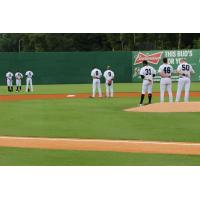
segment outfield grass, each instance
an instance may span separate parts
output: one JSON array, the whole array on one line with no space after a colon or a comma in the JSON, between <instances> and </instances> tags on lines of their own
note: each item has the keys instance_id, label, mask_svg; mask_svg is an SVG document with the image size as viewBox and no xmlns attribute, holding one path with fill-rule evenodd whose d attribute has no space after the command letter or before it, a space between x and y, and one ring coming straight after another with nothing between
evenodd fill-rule
<instances>
[{"instance_id":1,"label":"outfield grass","mask_svg":"<svg viewBox=\"0 0 200 200\"><path fill-rule=\"evenodd\" d=\"M54 94L73 93L71 94L80 93L91 93L92 89L92 85L90 84L60 84L56 85L34 85L34 93L32 94ZM117 92L140 92L141 90L141 83L115 83L114 86L114 91ZM200 91L200 83L192 83L191 86L191 91ZM5 86L0 86L0 95L8 94L11 95L14 93L11 93L7 92L7 87ZM159 87L160 87L159 83L154 83L153 90L155 92L160 90ZM177 89L177 83L174 83L173 86L173 91L176 91ZM105 92L105 85L103 84L101 84L102 91ZM25 86L22 86L23 90L20 94L25 94Z\"/></svg>"},{"instance_id":2,"label":"outfield grass","mask_svg":"<svg viewBox=\"0 0 200 200\"><path fill-rule=\"evenodd\" d=\"M122 111L123 109L139 105L138 104L138 98L118 98L108 99L104 98L102 99L73 99L51 100L37 100L0 102L0 106L1 114L0 119L1 123L0 130L0 135L15 136L54 137L85 138L119 139L153 140L164 141L175 141L200 142L200 125L199 121L200 117L200 113L134 113ZM158 98L154 98L154 101L158 101Z\"/></svg>"},{"instance_id":3,"label":"outfield grass","mask_svg":"<svg viewBox=\"0 0 200 200\"><path fill-rule=\"evenodd\" d=\"M76 151L52 150L31 149L19 148L10 148L0 147L0 165L3 166L64 166L200 166L200 156L175 155L154 154L132 153L126 153L104 152L98 152Z\"/></svg>"},{"instance_id":4,"label":"outfield grass","mask_svg":"<svg viewBox=\"0 0 200 200\"><path fill-rule=\"evenodd\" d=\"M54 137L116 139L130 139L145 140L168 141L200 142L200 113L136 113L124 112L123 109L136 106L138 105L139 98L88 99L65 99L35 100L9 101L0 101L0 109L1 113L0 118L1 123L0 130L0 135L15 136ZM64 151L11 148L0 148L0 165L200 165L200 156L187 156L144 154L101 152ZM91 85L87 84L81 85L59 85L35 86L34 94L78 93L91 92ZM140 91L142 84L115 84L115 91L120 92L132 92ZM200 84L196 83L192 85L191 91L200 91ZM8 94L5 86L0 86L0 94ZM154 84L154 91L159 91L159 84ZM153 97L153 102L159 102L159 97ZM191 98L192 101L199 101L199 98Z\"/></svg>"}]
</instances>

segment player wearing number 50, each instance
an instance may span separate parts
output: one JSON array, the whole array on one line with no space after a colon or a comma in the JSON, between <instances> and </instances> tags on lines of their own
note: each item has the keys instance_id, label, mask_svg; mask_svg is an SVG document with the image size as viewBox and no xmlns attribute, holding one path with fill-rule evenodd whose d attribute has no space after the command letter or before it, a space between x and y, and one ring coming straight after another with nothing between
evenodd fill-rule
<instances>
[{"instance_id":1,"label":"player wearing number 50","mask_svg":"<svg viewBox=\"0 0 200 200\"><path fill-rule=\"evenodd\" d=\"M153 76L154 78L156 74L156 70L153 67L149 66L147 61L145 59L143 62L143 66L140 71L140 75L143 80L142 87L142 91L140 103L140 106L143 105L143 101L145 96L145 93L148 92L148 101L149 105L151 103L152 95L153 78Z\"/></svg>"},{"instance_id":2,"label":"player wearing number 50","mask_svg":"<svg viewBox=\"0 0 200 200\"><path fill-rule=\"evenodd\" d=\"M28 71L25 73L26 77L26 92L29 92L29 84L30 86L30 91L33 92L33 88L32 81L33 72L32 71Z\"/></svg>"},{"instance_id":3,"label":"player wearing number 50","mask_svg":"<svg viewBox=\"0 0 200 200\"><path fill-rule=\"evenodd\" d=\"M189 97L190 83L191 83L190 78L191 74L195 73L191 65L187 63L185 59L181 59L180 62L180 64L177 69L177 73L179 74L178 87L176 97L176 102L179 102L181 95L181 93L184 86L185 88L185 94L184 101L187 102L189 101Z\"/></svg>"},{"instance_id":4,"label":"player wearing number 50","mask_svg":"<svg viewBox=\"0 0 200 200\"><path fill-rule=\"evenodd\" d=\"M101 87L100 84L100 78L102 77L102 73L101 70L97 69L95 65L92 71L91 70L91 75L93 79L92 91L92 95L93 99L95 97L96 89L96 88L98 89L98 93L99 97L102 97Z\"/></svg>"},{"instance_id":5,"label":"player wearing number 50","mask_svg":"<svg viewBox=\"0 0 200 200\"><path fill-rule=\"evenodd\" d=\"M107 69L104 73L105 80L106 92L106 97L113 97L113 86L114 72L110 70L110 66L107 66Z\"/></svg>"},{"instance_id":6,"label":"player wearing number 50","mask_svg":"<svg viewBox=\"0 0 200 200\"><path fill-rule=\"evenodd\" d=\"M168 93L169 97L169 102L172 102L173 101L172 88L171 74L173 73L173 68L172 66L168 64L168 62L167 58L163 58L163 63L159 68L158 72L159 72L161 77L160 84L160 102L164 102L164 97L165 89L167 88Z\"/></svg>"}]
</instances>

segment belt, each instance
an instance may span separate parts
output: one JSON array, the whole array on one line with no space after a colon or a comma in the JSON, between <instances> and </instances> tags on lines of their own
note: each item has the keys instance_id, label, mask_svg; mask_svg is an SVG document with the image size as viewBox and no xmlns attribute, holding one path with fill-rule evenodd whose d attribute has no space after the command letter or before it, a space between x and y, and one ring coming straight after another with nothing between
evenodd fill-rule
<instances>
[{"instance_id":1,"label":"belt","mask_svg":"<svg viewBox=\"0 0 200 200\"><path fill-rule=\"evenodd\" d=\"M160 77L163 78L171 78L171 76L167 76L169 77Z\"/></svg>"}]
</instances>

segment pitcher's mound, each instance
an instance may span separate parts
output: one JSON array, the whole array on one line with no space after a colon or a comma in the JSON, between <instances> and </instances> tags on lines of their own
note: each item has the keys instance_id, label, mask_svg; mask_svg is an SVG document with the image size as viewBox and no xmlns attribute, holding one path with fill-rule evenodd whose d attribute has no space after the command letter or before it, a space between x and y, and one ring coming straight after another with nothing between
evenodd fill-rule
<instances>
[{"instance_id":1,"label":"pitcher's mound","mask_svg":"<svg viewBox=\"0 0 200 200\"><path fill-rule=\"evenodd\" d=\"M182 102L178 102L180 103L157 103L144 106L131 108L127 109L125 109L125 111L136 112L200 112L200 102L186 102L188 103Z\"/></svg>"}]
</instances>

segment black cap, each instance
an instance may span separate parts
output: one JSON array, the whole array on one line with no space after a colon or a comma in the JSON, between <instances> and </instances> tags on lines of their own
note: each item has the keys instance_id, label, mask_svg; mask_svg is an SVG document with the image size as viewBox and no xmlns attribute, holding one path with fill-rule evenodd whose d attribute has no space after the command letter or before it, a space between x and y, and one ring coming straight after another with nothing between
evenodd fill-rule
<instances>
[{"instance_id":1,"label":"black cap","mask_svg":"<svg viewBox=\"0 0 200 200\"><path fill-rule=\"evenodd\" d=\"M143 62L144 67L145 66L149 63L145 60Z\"/></svg>"},{"instance_id":2,"label":"black cap","mask_svg":"<svg viewBox=\"0 0 200 200\"><path fill-rule=\"evenodd\" d=\"M166 57L163 58L163 63L167 63L168 61Z\"/></svg>"}]
</instances>

